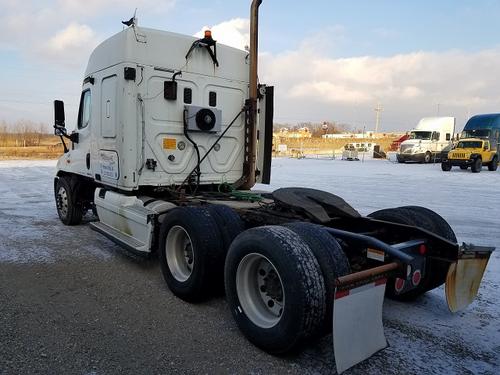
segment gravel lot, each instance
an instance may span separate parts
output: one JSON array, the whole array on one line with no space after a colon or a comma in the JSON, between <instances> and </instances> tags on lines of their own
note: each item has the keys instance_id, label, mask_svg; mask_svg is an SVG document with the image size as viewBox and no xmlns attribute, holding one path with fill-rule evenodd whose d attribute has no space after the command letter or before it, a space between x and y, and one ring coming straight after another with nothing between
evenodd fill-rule
<instances>
[{"instance_id":1,"label":"gravel lot","mask_svg":"<svg viewBox=\"0 0 500 375\"><path fill-rule=\"evenodd\" d=\"M308 346L302 353L284 358L271 356L255 348L240 334L231 317L223 296L201 304L187 304L173 296L164 284L157 261L133 257L85 225L69 228L60 223L55 210L52 194L53 161L7 161L0 164L0 374L48 373L53 374L276 373L335 373L331 336ZM342 196L364 214L380 208L408 204L424 205L441 213L455 229L459 240L500 247L500 183L500 173L484 171L478 175L456 170L445 175L437 165L397 165L381 161L354 162L278 159L273 162L273 187L297 185L326 189ZM500 251L493 254L477 301L465 311L452 316L447 310L442 289L436 289L409 305L386 300L384 308L384 322L390 347L347 372L351 374L472 373L496 374L500 365L500 275Z\"/></svg>"}]
</instances>

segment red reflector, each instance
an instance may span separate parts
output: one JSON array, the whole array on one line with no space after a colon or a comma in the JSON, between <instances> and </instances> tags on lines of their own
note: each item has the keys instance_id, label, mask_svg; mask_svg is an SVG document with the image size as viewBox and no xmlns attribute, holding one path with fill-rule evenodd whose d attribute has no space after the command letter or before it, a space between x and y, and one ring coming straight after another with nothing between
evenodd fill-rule
<instances>
[{"instance_id":1,"label":"red reflector","mask_svg":"<svg viewBox=\"0 0 500 375\"><path fill-rule=\"evenodd\" d=\"M421 274L420 270L416 270L413 274L412 278L412 282L414 286L417 286L420 282L422 277Z\"/></svg>"},{"instance_id":2,"label":"red reflector","mask_svg":"<svg viewBox=\"0 0 500 375\"><path fill-rule=\"evenodd\" d=\"M425 244L421 244L419 247L419 251L420 255L425 255L427 251L427 248Z\"/></svg>"},{"instance_id":3,"label":"red reflector","mask_svg":"<svg viewBox=\"0 0 500 375\"><path fill-rule=\"evenodd\" d=\"M398 292L402 291L405 285L405 280L400 278L396 278L395 283L395 288L396 292Z\"/></svg>"},{"instance_id":4,"label":"red reflector","mask_svg":"<svg viewBox=\"0 0 500 375\"><path fill-rule=\"evenodd\" d=\"M349 290L343 290L341 291L337 291L335 295L335 299L338 299L349 295Z\"/></svg>"}]
</instances>

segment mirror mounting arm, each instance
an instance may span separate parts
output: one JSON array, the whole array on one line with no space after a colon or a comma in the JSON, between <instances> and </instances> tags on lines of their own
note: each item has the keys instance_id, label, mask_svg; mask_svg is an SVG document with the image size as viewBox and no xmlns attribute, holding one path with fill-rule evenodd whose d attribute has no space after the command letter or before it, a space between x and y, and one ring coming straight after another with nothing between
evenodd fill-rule
<instances>
[{"instance_id":1,"label":"mirror mounting arm","mask_svg":"<svg viewBox=\"0 0 500 375\"><path fill-rule=\"evenodd\" d=\"M64 140L65 137L67 139L74 143L78 143L79 141L79 134L76 132L74 132L69 135L67 133L66 128L60 125L54 125L54 128L56 133L60 138L64 149L64 153L67 153L69 150Z\"/></svg>"}]
</instances>

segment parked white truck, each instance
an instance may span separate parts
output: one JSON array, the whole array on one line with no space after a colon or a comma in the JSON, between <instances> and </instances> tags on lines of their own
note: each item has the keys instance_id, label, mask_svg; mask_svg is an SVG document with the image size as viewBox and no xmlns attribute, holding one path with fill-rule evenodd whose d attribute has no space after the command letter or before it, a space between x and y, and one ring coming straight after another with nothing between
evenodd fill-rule
<instances>
[{"instance_id":1,"label":"parked white truck","mask_svg":"<svg viewBox=\"0 0 500 375\"><path fill-rule=\"evenodd\" d=\"M257 32L259 0L253 0L251 10L251 53L217 44L208 31L202 39L139 27L136 23L103 42L91 55L83 82L76 132L66 132L63 101L55 101L55 133L70 141L57 165L54 187L57 210L63 224L79 225L85 212L92 209L99 217L89 225L129 251L144 255L157 254L166 284L175 295L187 301L207 299L218 289L225 288L228 305L239 328L252 343L271 353L284 353L296 349L303 343L333 331L334 350L337 369L341 372L387 346L382 324L382 306L384 295L403 301L410 300L446 282L446 294L449 307L453 312L468 305L475 297L492 248L458 245L454 232L442 217L428 209L410 206L378 211L365 218L338 196L312 189L284 188L268 194L248 190L258 181L269 183L272 146L273 88L257 83Z\"/></svg>"},{"instance_id":2,"label":"parked white truck","mask_svg":"<svg viewBox=\"0 0 500 375\"><path fill-rule=\"evenodd\" d=\"M397 155L397 159L399 163L404 163L408 161L426 163L434 162L440 159L441 151L446 147L451 145L455 129L455 117L428 117L420 120L415 129L411 130L409 138L401 143L399 151Z\"/></svg>"}]
</instances>

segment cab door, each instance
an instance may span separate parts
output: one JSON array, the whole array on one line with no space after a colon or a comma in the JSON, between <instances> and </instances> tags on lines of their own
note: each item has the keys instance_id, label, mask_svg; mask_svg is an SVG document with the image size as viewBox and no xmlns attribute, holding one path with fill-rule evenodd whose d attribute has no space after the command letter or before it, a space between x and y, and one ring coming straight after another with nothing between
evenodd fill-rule
<instances>
[{"instance_id":1,"label":"cab door","mask_svg":"<svg viewBox=\"0 0 500 375\"><path fill-rule=\"evenodd\" d=\"M92 98L91 87L84 87L81 95L78 116L77 128L76 132L78 133L78 143L73 143L72 150L72 162L74 163L73 168L82 174L92 176L90 157L91 134L92 124Z\"/></svg>"}]
</instances>

